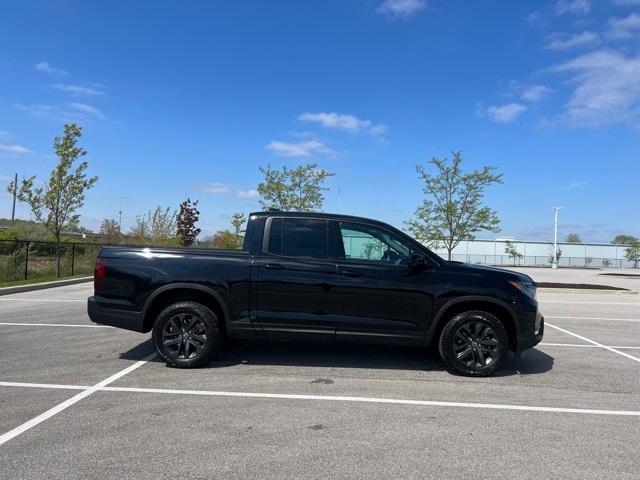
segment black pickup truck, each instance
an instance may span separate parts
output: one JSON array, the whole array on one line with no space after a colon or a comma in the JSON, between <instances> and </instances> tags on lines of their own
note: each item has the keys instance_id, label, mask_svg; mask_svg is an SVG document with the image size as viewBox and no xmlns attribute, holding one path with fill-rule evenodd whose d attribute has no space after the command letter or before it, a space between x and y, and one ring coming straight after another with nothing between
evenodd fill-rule
<instances>
[{"instance_id":1,"label":"black pickup truck","mask_svg":"<svg viewBox=\"0 0 640 480\"><path fill-rule=\"evenodd\" d=\"M103 247L95 266L95 294L88 299L88 314L93 322L141 332L150 332L159 355L172 367L190 367L200 365L218 351L224 338L309 339L332 342L376 342L436 346L450 372L473 376L488 375L498 367L507 351L522 352L541 341L544 327L536 298L536 286L530 277L510 271L446 261L399 230L378 221L342 215L311 213L262 212L250 214L242 250L123 247Z\"/></svg>"}]
</instances>

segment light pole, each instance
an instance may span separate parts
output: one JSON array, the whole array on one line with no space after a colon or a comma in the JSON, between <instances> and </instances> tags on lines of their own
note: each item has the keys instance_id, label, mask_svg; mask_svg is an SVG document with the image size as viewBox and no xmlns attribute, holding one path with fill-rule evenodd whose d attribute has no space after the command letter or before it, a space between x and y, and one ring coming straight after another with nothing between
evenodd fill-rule
<instances>
[{"instance_id":1,"label":"light pole","mask_svg":"<svg viewBox=\"0 0 640 480\"><path fill-rule=\"evenodd\" d=\"M562 207L552 207L552 208L554 212L554 246L553 255L552 268L555 269L557 268L558 259L557 254L557 232L558 216L558 212Z\"/></svg>"}]
</instances>

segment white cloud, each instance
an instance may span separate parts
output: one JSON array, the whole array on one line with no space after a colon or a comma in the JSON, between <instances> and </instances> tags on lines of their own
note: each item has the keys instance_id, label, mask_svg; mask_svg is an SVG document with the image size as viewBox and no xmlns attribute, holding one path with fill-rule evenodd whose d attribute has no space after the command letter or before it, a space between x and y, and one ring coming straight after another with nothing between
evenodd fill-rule
<instances>
[{"instance_id":1,"label":"white cloud","mask_svg":"<svg viewBox=\"0 0 640 480\"><path fill-rule=\"evenodd\" d=\"M583 33L573 35L561 34L557 34L553 36L553 40L544 47L551 50L565 50L582 47L593 44L599 41L599 36L595 33L588 31L581 32Z\"/></svg>"},{"instance_id":2,"label":"white cloud","mask_svg":"<svg viewBox=\"0 0 640 480\"><path fill-rule=\"evenodd\" d=\"M522 99L531 102L537 102L541 100L548 95L553 91L552 89L543 85L536 85L522 86L518 88L518 93Z\"/></svg>"},{"instance_id":3,"label":"white cloud","mask_svg":"<svg viewBox=\"0 0 640 480\"><path fill-rule=\"evenodd\" d=\"M4 130L0 130L0 136L4 136L5 137L10 135L10 133L8 131Z\"/></svg>"},{"instance_id":4,"label":"white cloud","mask_svg":"<svg viewBox=\"0 0 640 480\"><path fill-rule=\"evenodd\" d=\"M543 20L543 15L541 11L532 11L527 17L527 21L531 24L533 25L538 24Z\"/></svg>"},{"instance_id":5,"label":"white cloud","mask_svg":"<svg viewBox=\"0 0 640 480\"><path fill-rule=\"evenodd\" d=\"M43 61L34 65L34 68L40 72L52 75L57 75L64 76L68 74L68 71L62 69L58 69L54 68L47 62Z\"/></svg>"},{"instance_id":6,"label":"white cloud","mask_svg":"<svg viewBox=\"0 0 640 480\"><path fill-rule=\"evenodd\" d=\"M31 150L27 148L20 145L1 144L0 142L0 152L2 152L12 154L22 154L29 153L32 151Z\"/></svg>"},{"instance_id":7,"label":"white cloud","mask_svg":"<svg viewBox=\"0 0 640 480\"><path fill-rule=\"evenodd\" d=\"M259 197L259 194L257 190L250 189L252 190L238 190L234 193L240 198L255 198Z\"/></svg>"},{"instance_id":8,"label":"white cloud","mask_svg":"<svg viewBox=\"0 0 640 480\"><path fill-rule=\"evenodd\" d=\"M67 122L85 121L93 119L106 119L105 115L97 108L85 103L72 102L64 105L40 104L33 104L27 105L19 104L13 105L18 109L38 118L47 119L58 121Z\"/></svg>"},{"instance_id":9,"label":"white cloud","mask_svg":"<svg viewBox=\"0 0 640 480\"><path fill-rule=\"evenodd\" d=\"M309 157L315 154L322 154L331 156L337 153L322 142L316 139L312 140L297 142L290 142L272 141L264 147L268 150L279 156L290 157Z\"/></svg>"},{"instance_id":10,"label":"white cloud","mask_svg":"<svg viewBox=\"0 0 640 480\"><path fill-rule=\"evenodd\" d=\"M505 105L495 106L490 106L485 109L480 107L478 110L479 115L488 117L494 121L501 123L510 123L516 120L527 108L526 106L516 103L510 103Z\"/></svg>"},{"instance_id":11,"label":"white cloud","mask_svg":"<svg viewBox=\"0 0 640 480\"><path fill-rule=\"evenodd\" d=\"M556 13L560 15L568 13L576 15L584 15L588 14L591 8L591 0L559 0L555 6Z\"/></svg>"},{"instance_id":12,"label":"white cloud","mask_svg":"<svg viewBox=\"0 0 640 480\"><path fill-rule=\"evenodd\" d=\"M342 130L352 133L357 133L361 132L373 135L381 135L386 131L387 127L381 124L375 124L369 120L363 120L349 114L344 114L332 112L331 113L319 112L317 113L305 112L298 117L299 120L305 122L315 122L326 128L330 128Z\"/></svg>"},{"instance_id":13,"label":"white cloud","mask_svg":"<svg viewBox=\"0 0 640 480\"><path fill-rule=\"evenodd\" d=\"M601 126L616 123L637 121L640 114L640 57L627 57L619 53L607 50L601 50L579 56L567 62L553 67L552 71L571 74L571 82L576 85L571 97L565 107L564 120L574 126Z\"/></svg>"},{"instance_id":14,"label":"white cloud","mask_svg":"<svg viewBox=\"0 0 640 480\"><path fill-rule=\"evenodd\" d=\"M51 88L57 90L69 93L74 96L85 97L100 96L105 94L99 87L91 86L74 85L57 83L49 85Z\"/></svg>"},{"instance_id":15,"label":"white cloud","mask_svg":"<svg viewBox=\"0 0 640 480\"><path fill-rule=\"evenodd\" d=\"M640 0L613 0L613 3L617 5L623 6L627 6L640 5Z\"/></svg>"},{"instance_id":16,"label":"white cloud","mask_svg":"<svg viewBox=\"0 0 640 480\"><path fill-rule=\"evenodd\" d=\"M220 194L227 194L231 192L231 188L225 184L214 182L212 182L200 188L201 192L219 195Z\"/></svg>"},{"instance_id":17,"label":"white cloud","mask_svg":"<svg viewBox=\"0 0 640 480\"><path fill-rule=\"evenodd\" d=\"M377 12L394 18L407 18L412 16L423 10L428 6L425 0L384 0L376 9Z\"/></svg>"},{"instance_id":18,"label":"white cloud","mask_svg":"<svg viewBox=\"0 0 640 480\"><path fill-rule=\"evenodd\" d=\"M210 182L199 189L201 192L216 195L230 195L246 199L257 198L260 194L255 190L240 190L234 189L227 185L222 183L214 182Z\"/></svg>"},{"instance_id":19,"label":"white cloud","mask_svg":"<svg viewBox=\"0 0 640 480\"><path fill-rule=\"evenodd\" d=\"M68 104L69 107L80 112L84 113L97 118L104 119L105 117L101 111L97 108L91 105L83 103L72 102Z\"/></svg>"},{"instance_id":20,"label":"white cloud","mask_svg":"<svg viewBox=\"0 0 640 480\"><path fill-rule=\"evenodd\" d=\"M627 39L637 37L640 33L640 14L636 13L632 13L627 18L612 18L608 20L607 36L614 39Z\"/></svg>"},{"instance_id":21,"label":"white cloud","mask_svg":"<svg viewBox=\"0 0 640 480\"><path fill-rule=\"evenodd\" d=\"M587 182L585 181L572 181L574 182L570 182L567 186L567 189L573 189L582 187L587 185Z\"/></svg>"}]
</instances>

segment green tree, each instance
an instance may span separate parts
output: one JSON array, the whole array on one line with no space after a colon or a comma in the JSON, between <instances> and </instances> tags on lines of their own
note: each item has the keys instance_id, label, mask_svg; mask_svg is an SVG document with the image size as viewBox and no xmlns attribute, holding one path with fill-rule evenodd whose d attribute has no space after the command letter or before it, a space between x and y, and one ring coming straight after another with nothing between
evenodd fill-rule
<instances>
[{"instance_id":1,"label":"green tree","mask_svg":"<svg viewBox=\"0 0 640 480\"><path fill-rule=\"evenodd\" d=\"M180 204L179 210L176 216L177 233L180 243L183 247L190 247L201 232L200 228L196 227L196 223L198 222L200 213L197 208L198 202L197 200L193 202L189 198Z\"/></svg>"},{"instance_id":2,"label":"green tree","mask_svg":"<svg viewBox=\"0 0 640 480\"><path fill-rule=\"evenodd\" d=\"M558 247L554 256L553 250L549 258L549 262L552 266L555 262L556 265L559 264L560 259L562 255L562 250Z\"/></svg>"},{"instance_id":3,"label":"green tree","mask_svg":"<svg viewBox=\"0 0 640 480\"><path fill-rule=\"evenodd\" d=\"M74 168L74 163L79 159L85 156L87 152L76 144L82 135L81 128L75 124L65 124L63 136L54 138L54 151L58 158L58 162L51 174L48 182L45 187L34 187L36 176L24 179L19 189L16 193L19 200L28 204L36 220L43 225L53 234L56 244L56 276L60 278L60 242L63 229L69 225L77 225L80 216L75 212L84 205L85 191L93 187L99 177L87 177L86 170L89 164L84 160ZM13 194L18 187L12 181L8 187L8 191Z\"/></svg>"},{"instance_id":4,"label":"green tree","mask_svg":"<svg viewBox=\"0 0 640 480\"><path fill-rule=\"evenodd\" d=\"M99 234L101 238L101 241L105 242L109 244L119 243L122 237L118 221L112 218L105 218L102 222L100 226Z\"/></svg>"},{"instance_id":5,"label":"green tree","mask_svg":"<svg viewBox=\"0 0 640 480\"><path fill-rule=\"evenodd\" d=\"M284 211L318 211L322 209L324 201L323 192L329 190L323 186L324 182L335 174L322 169L318 169L316 164L306 164L293 169L284 166L281 170L273 169L269 164L266 168L262 167L258 168L264 176L264 181L259 184L257 189L261 197L260 202L261 206L266 209L274 208Z\"/></svg>"},{"instance_id":6,"label":"green tree","mask_svg":"<svg viewBox=\"0 0 640 480\"><path fill-rule=\"evenodd\" d=\"M580 236L580 235L575 233L571 233L569 234L568 234L565 240L566 243L583 243L583 241Z\"/></svg>"},{"instance_id":7,"label":"green tree","mask_svg":"<svg viewBox=\"0 0 640 480\"><path fill-rule=\"evenodd\" d=\"M213 248L233 249L237 249L237 241L234 233L228 230L223 230L216 233L211 241Z\"/></svg>"},{"instance_id":8,"label":"green tree","mask_svg":"<svg viewBox=\"0 0 640 480\"><path fill-rule=\"evenodd\" d=\"M236 248L242 248L243 241L244 239L242 233L244 230L244 225L246 222L246 218L244 214L239 212L233 213L231 222L236 242Z\"/></svg>"},{"instance_id":9,"label":"green tree","mask_svg":"<svg viewBox=\"0 0 640 480\"><path fill-rule=\"evenodd\" d=\"M164 210L160 205L154 210L149 210L146 214L137 216L135 223L130 230L129 235L136 243L157 245L178 243L177 238L175 235L177 230L175 220L177 214L168 207Z\"/></svg>"},{"instance_id":10,"label":"green tree","mask_svg":"<svg viewBox=\"0 0 640 480\"><path fill-rule=\"evenodd\" d=\"M516 246L515 245L511 240L507 240L505 244L505 251L507 254L509 258L513 258L513 265L515 266L517 261L523 257L523 254L519 253Z\"/></svg>"},{"instance_id":11,"label":"green tree","mask_svg":"<svg viewBox=\"0 0 640 480\"><path fill-rule=\"evenodd\" d=\"M622 234L615 236L615 238L610 242L613 244L626 245L630 245L639 240L638 239L638 238L632 235Z\"/></svg>"},{"instance_id":12,"label":"green tree","mask_svg":"<svg viewBox=\"0 0 640 480\"><path fill-rule=\"evenodd\" d=\"M624 254L625 258L629 261L634 262L634 268L638 268L640 261L640 240L636 239L630 246L625 249Z\"/></svg>"},{"instance_id":13,"label":"green tree","mask_svg":"<svg viewBox=\"0 0 640 480\"><path fill-rule=\"evenodd\" d=\"M421 165L416 167L419 176L424 182L423 192L426 197L421 206L417 208L414 218L406 222L411 232L417 239L435 247L442 243L447 250L450 261L453 249L463 240L474 239L477 231L498 232L500 221L495 211L482 204L486 187L496 183L502 183L502 174L494 174L495 168L486 166L481 170L477 170L466 173L461 170L462 156L461 152L453 152L453 160L433 158L426 167ZM432 175L426 168L430 165L436 168Z\"/></svg>"}]
</instances>

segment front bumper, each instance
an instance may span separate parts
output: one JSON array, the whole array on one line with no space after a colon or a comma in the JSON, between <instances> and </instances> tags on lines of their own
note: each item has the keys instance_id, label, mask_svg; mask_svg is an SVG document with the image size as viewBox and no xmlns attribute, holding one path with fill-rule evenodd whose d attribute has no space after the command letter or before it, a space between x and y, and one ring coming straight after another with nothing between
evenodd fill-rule
<instances>
[{"instance_id":1,"label":"front bumper","mask_svg":"<svg viewBox=\"0 0 640 480\"><path fill-rule=\"evenodd\" d=\"M515 348L516 352L521 352L537 345L542 340L544 333L544 316L538 311L536 311L534 316L527 324L523 333L518 336Z\"/></svg>"},{"instance_id":2,"label":"front bumper","mask_svg":"<svg viewBox=\"0 0 640 480\"><path fill-rule=\"evenodd\" d=\"M94 297L89 297L87 304L87 312L90 319L96 323L134 331L139 332L145 332L144 325L144 319L141 312L112 308L99 301Z\"/></svg>"}]
</instances>

